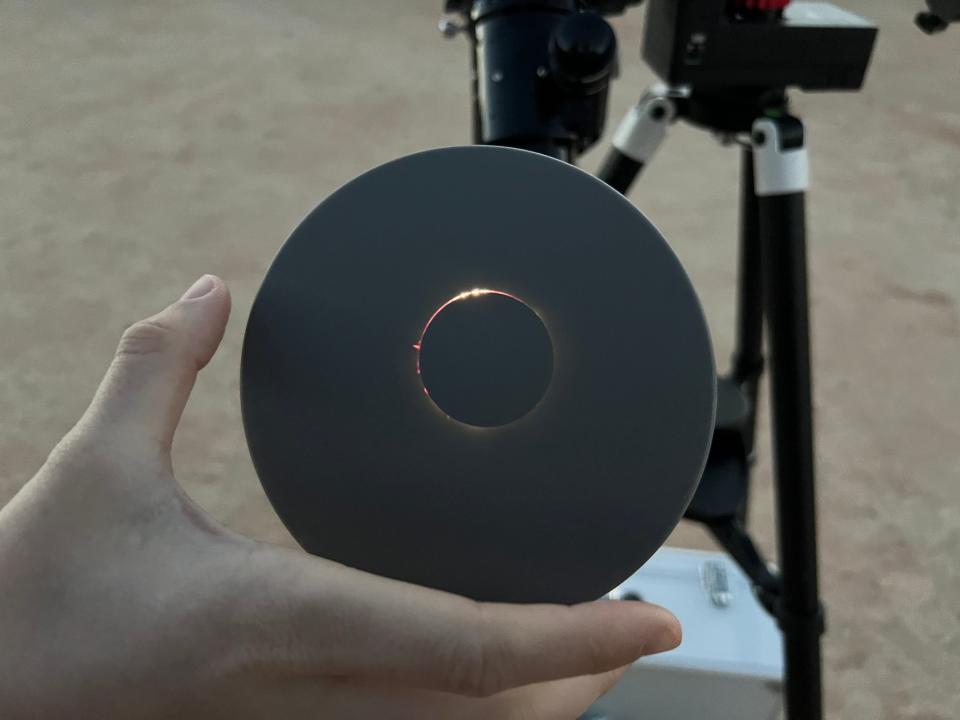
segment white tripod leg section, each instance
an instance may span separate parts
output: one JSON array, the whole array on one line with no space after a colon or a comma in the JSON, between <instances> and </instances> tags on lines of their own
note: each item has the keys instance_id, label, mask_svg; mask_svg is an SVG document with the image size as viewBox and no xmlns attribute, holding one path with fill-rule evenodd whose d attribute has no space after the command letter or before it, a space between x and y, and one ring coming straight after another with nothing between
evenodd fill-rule
<instances>
[{"instance_id":1,"label":"white tripod leg section","mask_svg":"<svg viewBox=\"0 0 960 720\"><path fill-rule=\"evenodd\" d=\"M613 137L613 145L597 174L599 178L621 193L625 193L638 174L650 161L666 137L667 128L677 115L677 108L674 99L680 94L661 83L650 88L641 98L637 105L630 109L621 122Z\"/></svg>"},{"instance_id":2,"label":"white tripod leg section","mask_svg":"<svg viewBox=\"0 0 960 720\"><path fill-rule=\"evenodd\" d=\"M665 139L668 126L676 118L676 107L666 85L658 84L649 89L635 106L629 110L621 122L613 137L613 146L621 153L636 162L645 165L649 163Z\"/></svg>"},{"instance_id":3,"label":"white tripod leg section","mask_svg":"<svg viewBox=\"0 0 960 720\"><path fill-rule=\"evenodd\" d=\"M754 122L751 136L754 152L755 176L755 187L757 196L783 195L805 192L809 186L809 166L802 125L798 124L798 131L784 134L781 124L770 118L761 118Z\"/></svg>"}]
</instances>

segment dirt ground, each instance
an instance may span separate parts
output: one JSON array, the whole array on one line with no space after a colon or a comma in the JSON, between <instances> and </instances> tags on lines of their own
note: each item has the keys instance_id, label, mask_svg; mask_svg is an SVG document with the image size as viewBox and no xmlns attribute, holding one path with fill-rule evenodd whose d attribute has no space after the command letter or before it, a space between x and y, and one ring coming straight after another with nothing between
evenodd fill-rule
<instances>
[{"instance_id":1,"label":"dirt ground","mask_svg":"<svg viewBox=\"0 0 960 720\"><path fill-rule=\"evenodd\" d=\"M101 0L30 3L9 1L0 13L0 504L23 484L86 405L124 326L163 307L204 271L222 275L233 289L235 309L223 346L196 389L174 449L180 481L205 509L237 530L274 542L291 542L259 487L246 450L240 419L238 392L239 351L248 308L272 255L301 217L328 193L364 169L414 150L469 142L466 41L445 42L435 30L441 0L124 2ZM879 22L882 31L866 89L859 94L797 95L796 108L807 119L813 180L809 203L822 571L830 628L825 640L827 704L832 718L948 720L960 714L960 226L960 27L934 38L923 36L911 23L921 0L843 0L845 5ZM631 197L664 232L688 269L708 311L719 360L726 362L732 339L737 157L703 132L679 125ZM653 77L638 58L642 11L617 20L624 71L614 87L609 131ZM764 433L751 522L764 546L774 552L768 444ZM682 526L673 544L711 547L699 528ZM595 150L582 163L592 170L601 156Z\"/></svg>"}]
</instances>

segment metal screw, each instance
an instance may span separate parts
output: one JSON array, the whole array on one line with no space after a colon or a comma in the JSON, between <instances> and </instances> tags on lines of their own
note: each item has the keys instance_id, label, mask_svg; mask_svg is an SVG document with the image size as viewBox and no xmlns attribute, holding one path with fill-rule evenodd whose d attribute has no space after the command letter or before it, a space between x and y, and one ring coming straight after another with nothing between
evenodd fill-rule
<instances>
[{"instance_id":1,"label":"metal screw","mask_svg":"<svg viewBox=\"0 0 960 720\"><path fill-rule=\"evenodd\" d=\"M766 142L766 134L762 131L755 131L752 135L752 139L754 144L758 147L762 147Z\"/></svg>"},{"instance_id":2,"label":"metal screw","mask_svg":"<svg viewBox=\"0 0 960 720\"><path fill-rule=\"evenodd\" d=\"M730 606L732 595L725 565L715 561L707 561L700 567L701 585L714 606L721 609Z\"/></svg>"},{"instance_id":3,"label":"metal screw","mask_svg":"<svg viewBox=\"0 0 960 720\"><path fill-rule=\"evenodd\" d=\"M495 83L502 82L504 75L501 70L496 70L491 73L491 81Z\"/></svg>"},{"instance_id":4,"label":"metal screw","mask_svg":"<svg viewBox=\"0 0 960 720\"><path fill-rule=\"evenodd\" d=\"M438 23L438 29L444 37L449 39L454 37L466 29L465 25L449 18L441 18Z\"/></svg>"}]
</instances>

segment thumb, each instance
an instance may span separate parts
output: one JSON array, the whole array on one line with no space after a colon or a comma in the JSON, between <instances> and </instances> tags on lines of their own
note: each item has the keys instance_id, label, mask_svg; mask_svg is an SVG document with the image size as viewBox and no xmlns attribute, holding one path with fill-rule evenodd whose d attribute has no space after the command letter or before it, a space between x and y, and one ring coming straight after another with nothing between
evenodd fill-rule
<instances>
[{"instance_id":1,"label":"thumb","mask_svg":"<svg viewBox=\"0 0 960 720\"><path fill-rule=\"evenodd\" d=\"M189 288L181 298L156 315L133 324L122 336L114 358L82 422L87 430L116 434L128 447L157 449L162 453L169 453L174 433L198 373L211 359L223 336L230 310L230 295L223 281L212 275L204 275Z\"/></svg>"}]
</instances>

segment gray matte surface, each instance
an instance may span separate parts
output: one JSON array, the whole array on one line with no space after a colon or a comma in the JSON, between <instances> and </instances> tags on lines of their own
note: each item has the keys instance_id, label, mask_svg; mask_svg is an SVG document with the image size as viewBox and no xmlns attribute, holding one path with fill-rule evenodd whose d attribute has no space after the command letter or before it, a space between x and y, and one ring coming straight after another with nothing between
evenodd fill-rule
<instances>
[{"instance_id":1,"label":"gray matte surface","mask_svg":"<svg viewBox=\"0 0 960 720\"><path fill-rule=\"evenodd\" d=\"M254 463L272 503L294 536L311 552L376 573L488 600L574 602L599 597L636 569L659 547L679 520L699 477L712 433L715 377L708 331L699 303L676 257L642 214L614 191L582 171L531 153L501 148L469 147L423 152L373 169L332 195L303 222L277 256L253 306L244 345L242 381L244 420ZM435 308L449 298L472 288L492 288L520 296L543 318L554 343L554 376L544 398L528 415L503 427L475 428L449 419L426 397L416 374L416 341Z\"/></svg>"}]
</instances>

